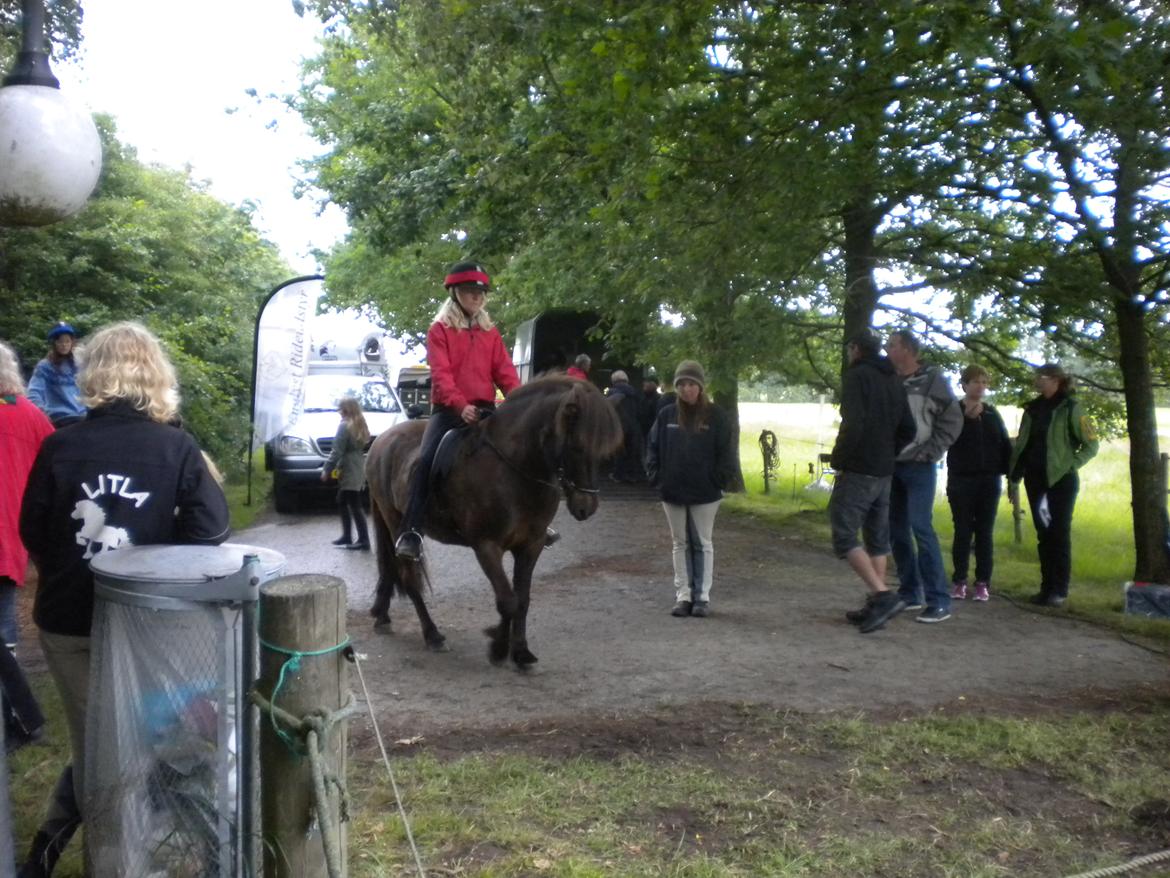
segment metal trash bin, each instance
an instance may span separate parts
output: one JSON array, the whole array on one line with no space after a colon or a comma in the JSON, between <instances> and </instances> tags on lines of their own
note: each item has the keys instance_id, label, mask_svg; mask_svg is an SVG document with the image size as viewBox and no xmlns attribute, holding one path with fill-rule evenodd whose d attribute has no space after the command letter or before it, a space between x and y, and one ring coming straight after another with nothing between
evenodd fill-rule
<instances>
[{"instance_id":1,"label":"metal trash bin","mask_svg":"<svg viewBox=\"0 0 1170 878\"><path fill-rule=\"evenodd\" d=\"M211 876L239 878L256 874L255 712L246 701L257 672L255 615L260 584L281 575L286 560L278 551L231 543L218 546L169 545L130 547L94 557L95 605L91 641L91 671L87 722L84 803L87 873L96 876Z\"/></svg>"}]
</instances>

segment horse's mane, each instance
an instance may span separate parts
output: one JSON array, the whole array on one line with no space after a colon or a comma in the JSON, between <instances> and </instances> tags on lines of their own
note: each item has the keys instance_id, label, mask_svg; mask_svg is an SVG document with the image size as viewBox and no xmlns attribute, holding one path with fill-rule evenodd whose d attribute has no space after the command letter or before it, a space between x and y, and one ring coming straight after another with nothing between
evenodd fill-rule
<instances>
[{"instance_id":1,"label":"horse's mane","mask_svg":"<svg viewBox=\"0 0 1170 878\"><path fill-rule=\"evenodd\" d=\"M559 444L567 438L566 431L570 428L582 443L586 453L595 458L605 457L615 452L622 444L622 433L620 421L613 407L593 384L560 374L552 374L529 382L510 393L503 408L512 413L510 417L517 419L520 429L534 436L552 426Z\"/></svg>"}]
</instances>

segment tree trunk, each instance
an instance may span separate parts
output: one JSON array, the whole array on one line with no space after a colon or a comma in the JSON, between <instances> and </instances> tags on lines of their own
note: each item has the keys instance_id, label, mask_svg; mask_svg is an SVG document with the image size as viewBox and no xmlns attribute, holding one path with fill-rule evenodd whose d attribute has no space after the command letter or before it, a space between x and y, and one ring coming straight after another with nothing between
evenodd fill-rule
<instances>
[{"instance_id":1,"label":"tree trunk","mask_svg":"<svg viewBox=\"0 0 1170 878\"><path fill-rule=\"evenodd\" d=\"M869 202L868 194L861 192L858 197L843 208L845 280L842 315L844 321L841 369L842 375L849 364L844 342L871 325L880 294L873 274L876 263L876 230L881 218Z\"/></svg>"},{"instance_id":2,"label":"tree trunk","mask_svg":"<svg viewBox=\"0 0 1170 878\"><path fill-rule=\"evenodd\" d=\"M1167 542L1170 537L1167 515L1167 497L1160 478L1160 457L1153 390L1149 359L1149 339L1146 332L1144 308L1131 300L1119 301L1115 306L1126 410L1127 428L1130 444L1129 456L1135 553L1134 581L1170 583L1170 550Z\"/></svg>"},{"instance_id":3,"label":"tree trunk","mask_svg":"<svg viewBox=\"0 0 1170 878\"><path fill-rule=\"evenodd\" d=\"M737 374L729 374L721 382L720 405L726 412L730 420L731 438L731 447L735 462L735 471L732 484L728 486L728 490L736 492L744 492L745 486L739 449L741 431L738 405L739 401L739 383Z\"/></svg>"}]
</instances>

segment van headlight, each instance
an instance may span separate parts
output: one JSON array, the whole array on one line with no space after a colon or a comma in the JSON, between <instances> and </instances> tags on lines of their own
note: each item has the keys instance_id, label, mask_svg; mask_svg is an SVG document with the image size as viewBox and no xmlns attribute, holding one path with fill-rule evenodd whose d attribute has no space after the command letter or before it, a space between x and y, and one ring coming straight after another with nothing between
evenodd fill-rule
<instances>
[{"instance_id":1,"label":"van headlight","mask_svg":"<svg viewBox=\"0 0 1170 878\"><path fill-rule=\"evenodd\" d=\"M314 453L310 442L306 439L297 436L289 435L284 435L279 438L278 449L281 454L286 456L297 455L310 455Z\"/></svg>"}]
</instances>

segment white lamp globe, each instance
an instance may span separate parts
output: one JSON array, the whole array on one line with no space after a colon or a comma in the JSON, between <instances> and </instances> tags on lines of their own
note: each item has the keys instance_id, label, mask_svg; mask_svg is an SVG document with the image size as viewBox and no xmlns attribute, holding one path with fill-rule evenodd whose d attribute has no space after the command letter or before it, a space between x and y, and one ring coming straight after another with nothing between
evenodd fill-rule
<instances>
[{"instance_id":1,"label":"white lamp globe","mask_svg":"<svg viewBox=\"0 0 1170 878\"><path fill-rule=\"evenodd\" d=\"M98 182L102 161L101 142L91 114L54 87L19 84L0 87L0 225L21 226L40 226L59 221L76 213L83 207Z\"/></svg>"}]
</instances>

